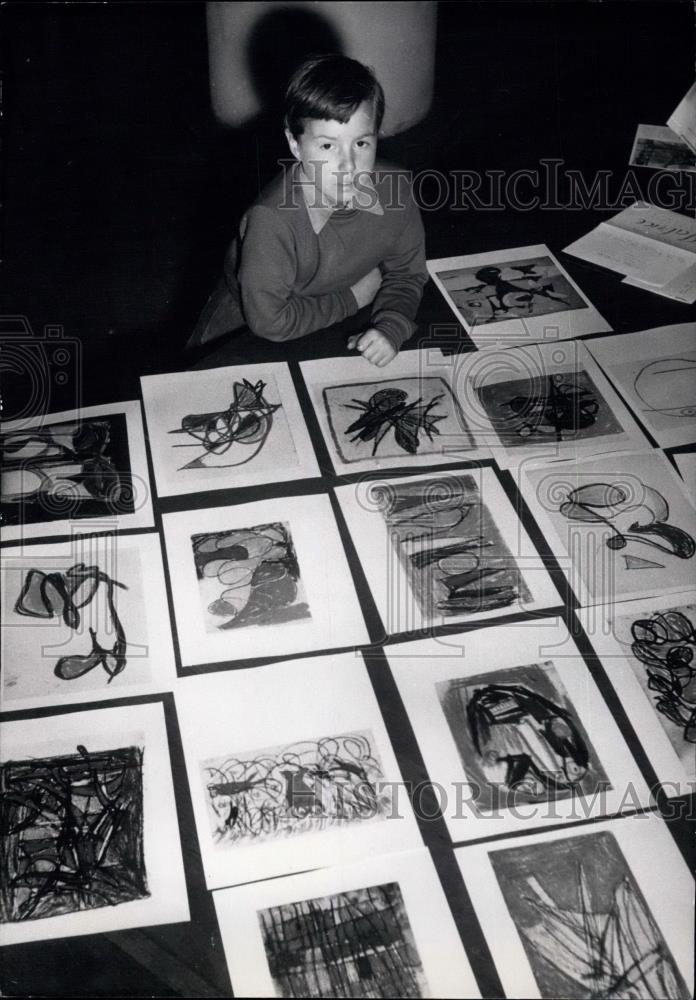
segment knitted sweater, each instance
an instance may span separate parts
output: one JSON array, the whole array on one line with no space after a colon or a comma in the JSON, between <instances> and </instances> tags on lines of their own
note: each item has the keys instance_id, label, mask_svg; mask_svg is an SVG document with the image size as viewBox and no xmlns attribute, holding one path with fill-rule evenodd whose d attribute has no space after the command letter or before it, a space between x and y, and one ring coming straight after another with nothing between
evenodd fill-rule
<instances>
[{"instance_id":1,"label":"knitted sweater","mask_svg":"<svg viewBox=\"0 0 696 1000\"><path fill-rule=\"evenodd\" d=\"M243 217L238 237L232 242L225 261L225 276L233 299L239 308L239 323L245 322L257 336L274 341L294 340L347 318L358 310L358 304L349 287L377 266L382 271L382 284L372 304L371 321L398 348L415 330L414 320L426 279L424 233L419 211L413 199L408 174L396 168L377 166L372 176L382 215L362 209L339 210L329 213L317 224L317 209L309 209L300 183L299 162L271 182Z\"/></svg>"}]
</instances>

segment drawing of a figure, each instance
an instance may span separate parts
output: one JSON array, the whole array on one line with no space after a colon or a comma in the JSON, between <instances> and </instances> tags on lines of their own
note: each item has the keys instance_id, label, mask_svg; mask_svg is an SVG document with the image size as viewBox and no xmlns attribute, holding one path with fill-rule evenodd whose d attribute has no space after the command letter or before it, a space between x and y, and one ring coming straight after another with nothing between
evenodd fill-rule
<instances>
[{"instance_id":1,"label":"drawing of a figure","mask_svg":"<svg viewBox=\"0 0 696 1000\"><path fill-rule=\"evenodd\" d=\"M115 588L126 589L125 585L111 578L97 566L87 566L79 562L63 572L46 572L30 568L14 606L15 612L23 616L43 619L60 617L67 627L77 632L81 624L81 609L101 598L104 603L96 617L104 637L108 637L109 645L103 645L95 629L89 626L90 648L86 653L60 657L55 665L54 672L57 677L69 681L83 676L100 665L107 675L109 684L127 665L127 642L125 632L116 609Z\"/></svg>"},{"instance_id":2,"label":"drawing of a figure","mask_svg":"<svg viewBox=\"0 0 696 1000\"><path fill-rule=\"evenodd\" d=\"M398 883L386 884L272 907L258 912L267 960L278 996L287 998L342 997L369 998L426 997L429 993Z\"/></svg>"},{"instance_id":3,"label":"drawing of a figure","mask_svg":"<svg viewBox=\"0 0 696 1000\"><path fill-rule=\"evenodd\" d=\"M647 363L634 378L634 391L647 411L663 413L673 417L692 418L696 415L696 360L689 358L664 358Z\"/></svg>"},{"instance_id":4,"label":"drawing of a figure","mask_svg":"<svg viewBox=\"0 0 696 1000\"><path fill-rule=\"evenodd\" d=\"M689 993L672 956L612 833L603 832L490 852L489 856L509 911L517 927L541 995L549 1000L556 997L622 1000L687 1000Z\"/></svg>"},{"instance_id":5,"label":"drawing of a figure","mask_svg":"<svg viewBox=\"0 0 696 1000\"><path fill-rule=\"evenodd\" d=\"M261 379L254 384L245 379L233 383L233 398L228 408L224 410L183 416L180 427L169 432L176 435L185 435L192 440L174 446L178 448L195 449L194 457L184 464L181 469L194 469L210 467L229 467L246 464L259 454L272 430L273 416L281 407L281 403L271 403L265 398L266 385Z\"/></svg>"},{"instance_id":6,"label":"drawing of a figure","mask_svg":"<svg viewBox=\"0 0 696 1000\"><path fill-rule=\"evenodd\" d=\"M311 617L300 579L300 569L288 525L278 522L245 529L194 535L191 540L203 606L207 610L206 628L210 631L284 623Z\"/></svg>"},{"instance_id":7,"label":"drawing of a figure","mask_svg":"<svg viewBox=\"0 0 696 1000\"><path fill-rule=\"evenodd\" d=\"M569 520L587 523L603 523L612 531L605 541L606 547L613 551L624 549L629 542L640 543L681 559L691 559L696 551L696 544L692 536L677 526L668 523L669 511L667 500L655 489L642 483L639 490L616 483L591 483L570 491L559 507L559 512Z\"/></svg>"},{"instance_id":8,"label":"drawing of a figure","mask_svg":"<svg viewBox=\"0 0 696 1000\"><path fill-rule=\"evenodd\" d=\"M400 483L386 492L383 513L394 548L407 573L416 599L423 614L450 616L487 611L512 605L519 600L529 601L529 593L488 509L482 501L473 477L462 476L457 478Z\"/></svg>"},{"instance_id":9,"label":"drawing of a figure","mask_svg":"<svg viewBox=\"0 0 696 1000\"><path fill-rule=\"evenodd\" d=\"M2 511L5 524L33 523L68 517L88 517L117 513L133 513L134 499L129 456L125 413L96 418L46 425L0 436L0 448L2 455Z\"/></svg>"},{"instance_id":10,"label":"drawing of a figure","mask_svg":"<svg viewBox=\"0 0 696 1000\"><path fill-rule=\"evenodd\" d=\"M149 896L144 862L143 829L142 748L134 747L94 753L79 745L76 754L6 763L0 766L0 814L2 821L0 916L4 922L31 920L124 903Z\"/></svg>"},{"instance_id":11,"label":"drawing of a figure","mask_svg":"<svg viewBox=\"0 0 696 1000\"><path fill-rule=\"evenodd\" d=\"M292 744L283 747L260 751L252 756L232 757L206 762L202 767L208 798L210 818L216 843L233 844L246 839L260 840L276 836L284 836L373 818L384 814L389 806L389 795L378 787L384 777L379 760L366 734L355 733Z\"/></svg>"},{"instance_id":12,"label":"drawing of a figure","mask_svg":"<svg viewBox=\"0 0 696 1000\"><path fill-rule=\"evenodd\" d=\"M591 794L611 787L552 663L516 667L466 678L447 680L436 685L437 693L473 792L473 800L480 809L507 808L521 802L538 802Z\"/></svg>"},{"instance_id":13,"label":"drawing of a figure","mask_svg":"<svg viewBox=\"0 0 696 1000\"><path fill-rule=\"evenodd\" d=\"M690 744L696 743L696 664L693 659L696 652L696 630L691 619L683 611L671 610L634 621L631 629L632 641L631 652L645 667L648 679L647 686L658 712L681 731L683 741Z\"/></svg>"}]
</instances>

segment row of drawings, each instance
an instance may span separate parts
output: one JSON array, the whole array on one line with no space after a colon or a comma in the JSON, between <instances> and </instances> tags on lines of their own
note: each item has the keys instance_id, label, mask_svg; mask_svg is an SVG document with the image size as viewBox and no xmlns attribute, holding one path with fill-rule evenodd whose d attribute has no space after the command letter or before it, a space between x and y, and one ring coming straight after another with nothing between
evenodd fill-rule
<instances>
[{"instance_id":1,"label":"row of drawings","mask_svg":"<svg viewBox=\"0 0 696 1000\"><path fill-rule=\"evenodd\" d=\"M591 341L588 347L577 341L445 357L437 349L401 352L380 380L360 356L303 363L301 367L337 474L495 457L503 467L644 447L646 438L600 368L605 369L661 446L684 444L693 438L695 426L693 325L687 325ZM142 383L157 489L161 496L319 476L319 469L287 365L273 364L142 378ZM5 541L69 532L72 520L91 524L107 518L125 528L149 527L153 522L143 431L138 403L128 402L6 423L2 431L2 509Z\"/></svg>"}]
</instances>

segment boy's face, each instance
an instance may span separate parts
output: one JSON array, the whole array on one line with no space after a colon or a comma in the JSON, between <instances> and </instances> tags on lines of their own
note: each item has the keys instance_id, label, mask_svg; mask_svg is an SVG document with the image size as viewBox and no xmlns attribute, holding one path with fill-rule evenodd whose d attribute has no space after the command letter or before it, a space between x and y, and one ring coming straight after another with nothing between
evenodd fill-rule
<instances>
[{"instance_id":1,"label":"boy's face","mask_svg":"<svg viewBox=\"0 0 696 1000\"><path fill-rule=\"evenodd\" d=\"M356 193L354 182L359 186L364 174L372 170L375 162L377 141L372 103L363 101L346 124L333 120L304 119L304 131L297 139L286 129L286 135L292 154L301 162L307 179L314 184L323 197L317 204L331 205L342 204L350 200Z\"/></svg>"}]
</instances>

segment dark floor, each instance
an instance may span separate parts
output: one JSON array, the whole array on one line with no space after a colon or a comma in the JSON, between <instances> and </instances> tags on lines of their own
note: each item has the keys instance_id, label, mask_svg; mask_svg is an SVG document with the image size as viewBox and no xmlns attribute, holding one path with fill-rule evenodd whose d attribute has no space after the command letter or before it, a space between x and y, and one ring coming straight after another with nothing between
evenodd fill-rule
<instances>
[{"instance_id":1,"label":"dark floor","mask_svg":"<svg viewBox=\"0 0 696 1000\"><path fill-rule=\"evenodd\" d=\"M40 336L46 326L62 328L70 373L62 387L51 370L39 393L50 410L137 397L139 375L187 367L182 349L214 280L239 215L274 172L282 147L280 127L270 112L246 129L225 129L214 122L208 100L205 5L201 3L7 4L1 7L4 59L4 207L0 338L6 419L21 413L36 379L27 354L10 353L7 345L22 343L22 316ZM430 258L546 242L554 252L649 189L652 170L629 172L628 159L637 122L663 124L693 80L695 44L692 0L540 2L487 1L441 3L435 98L429 118L406 134L386 141L381 153L417 171L485 170L488 184L519 169L541 172L540 208L439 209L423 213ZM179 803L192 909L192 924L9 948L0 959L3 995L217 996L230 991L209 895L203 889L190 802ZM690 319L688 308L621 285L617 276L566 257L564 265L618 332ZM576 171L588 189L602 171L610 199L585 211L568 204L568 171ZM467 346L442 298L429 286L419 315L421 334L446 323L453 339ZM494 996L500 987L483 947L471 956L483 991ZM332 353L342 350L343 332L294 345L292 352ZM696 209L696 186L681 178L663 189L679 196L671 207ZM232 349L225 347L199 363L224 363ZM558 192L547 175L550 161L558 161ZM300 54L303 40L289 39Z\"/></svg>"}]
</instances>

